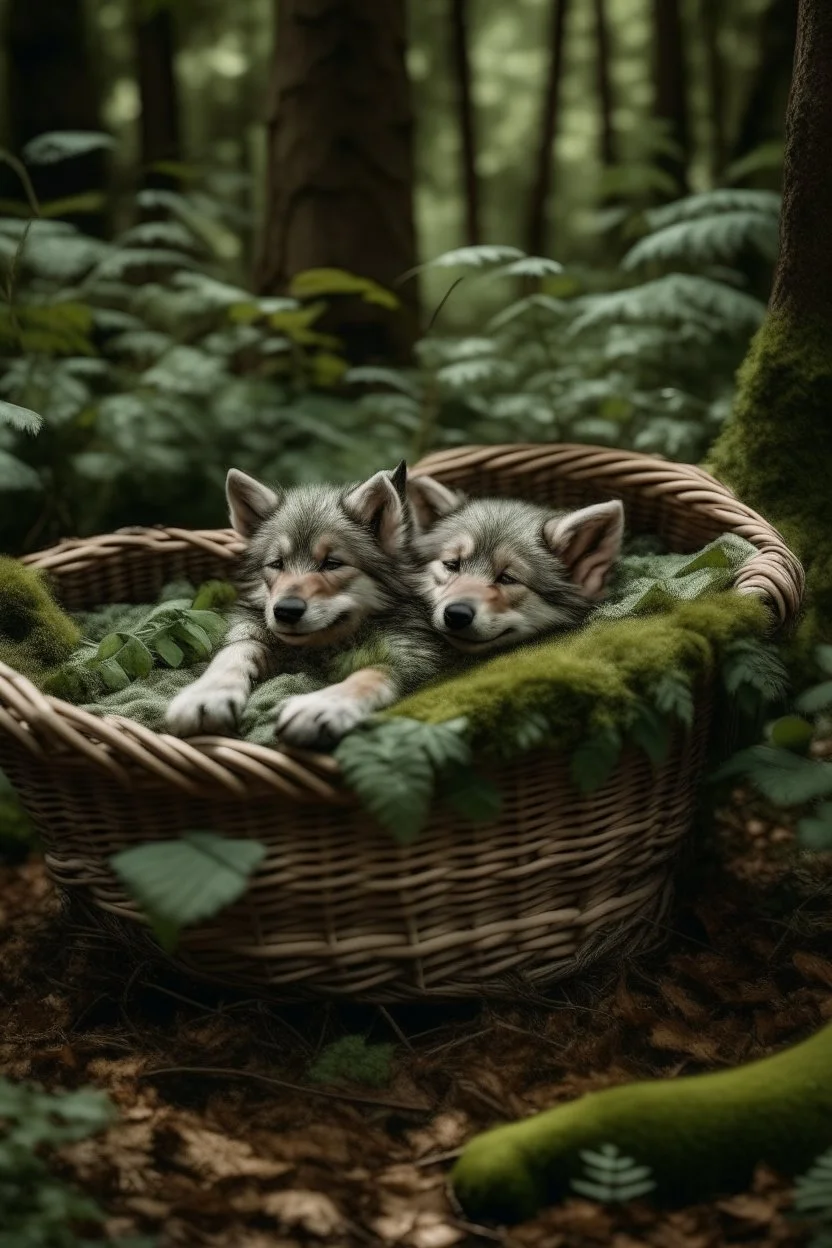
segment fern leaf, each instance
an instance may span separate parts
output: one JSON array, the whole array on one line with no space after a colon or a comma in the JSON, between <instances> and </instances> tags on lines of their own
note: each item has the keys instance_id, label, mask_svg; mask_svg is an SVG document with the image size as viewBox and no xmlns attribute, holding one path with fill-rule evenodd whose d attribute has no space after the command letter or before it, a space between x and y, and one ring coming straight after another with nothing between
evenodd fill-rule
<instances>
[{"instance_id":1,"label":"fern leaf","mask_svg":"<svg viewBox=\"0 0 832 1248\"><path fill-rule=\"evenodd\" d=\"M115 140L110 134L88 131L54 131L41 134L29 142L23 149L22 155L26 164L52 164L100 150L111 150L115 145Z\"/></svg>"},{"instance_id":2,"label":"fern leaf","mask_svg":"<svg viewBox=\"0 0 832 1248\"><path fill-rule=\"evenodd\" d=\"M752 213L775 219L779 216L782 196L772 191L738 188L718 188L709 191L687 196L650 210L645 214L650 230L659 230L680 222L687 222L721 213Z\"/></svg>"},{"instance_id":3,"label":"fern leaf","mask_svg":"<svg viewBox=\"0 0 832 1248\"><path fill-rule=\"evenodd\" d=\"M758 328L765 312L765 306L754 297L707 278L688 274L670 274L635 287L602 295L586 297L582 302L583 309L567 331L568 336L575 337L589 329L614 324L662 323L671 324L696 322L713 337L724 333L745 334Z\"/></svg>"},{"instance_id":4,"label":"fern leaf","mask_svg":"<svg viewBox=\"0 0 832 1248\"><path fill-rule=\"evenodd\" d=\"M654 232L639 240L624 256L621 267L626 271L631 271L643 265L652 264L683 263L687 265L707 265L734 260L745 248L752 248L772 264L778 253L779 231L777 218L753 212L733 211L695 219L678 221Z\"/></svg>"}]
</instances>

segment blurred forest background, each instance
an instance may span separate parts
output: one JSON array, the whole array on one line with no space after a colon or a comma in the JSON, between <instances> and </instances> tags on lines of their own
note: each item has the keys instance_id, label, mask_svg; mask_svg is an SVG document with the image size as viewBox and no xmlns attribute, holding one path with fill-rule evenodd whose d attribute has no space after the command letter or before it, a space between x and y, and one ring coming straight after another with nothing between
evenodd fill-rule
<instances>
[{"instance_id":1,"label":"blurred forest background","mask_svg":"<svg viewBox=\"0 0 832 1248\"><path fill-rule=\"evenodd\" d=\"M16 554L68 536L139 523L223 525L223 479L230 464L279 481L344 479L445 444L559 439L628 446L686 460L701 459L730 408L736 368L763 316L777 249L783 129L795 37L796 0L354 0L37 0L0 0L3 163L0 167L0 547Z\"/></svg>"}]
</instances>

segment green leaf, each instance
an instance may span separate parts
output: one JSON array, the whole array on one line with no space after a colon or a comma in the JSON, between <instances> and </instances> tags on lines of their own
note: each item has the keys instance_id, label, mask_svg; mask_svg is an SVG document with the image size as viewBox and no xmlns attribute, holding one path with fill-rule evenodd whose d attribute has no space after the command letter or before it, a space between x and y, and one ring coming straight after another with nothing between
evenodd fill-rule
<instances>
[{"instance_id":1,"label":"green leaf","mask_svg":"<svg viewBox=\"0 0 832 1248\"><path fill-rule=\"evenodd\" d=\"M813 724L802 718L794 715L787 715L777 719L767 726L767 737L771 745L800 754L806 754L814 734Z\"/></svg>"},{"instance_id":2,"label":"green leaf","mask_svg":"<svg viewBox=\"0 0 832 1248\"><path fill-rule=\"evenodd\" d=\"M726 762L715 774L714 780L743 777L750 781L762 795L777 804L785 806L798 805L832 794L832 763L811 759L768 745L757 745L741 751Z\"/></svg>"},{"instance_id":3,"label":"green leaf","mask_svg":"<svg viewBox=\"0 0 832 1248\"><path fill-rule=\"evenodd\" d=\"M41 491L43 487L43 482L35 469L15 456L0 448L0 488L7 490L30 490Z\"/></svg>"},{"instance_id":4,"label":"green leaf","mask_svg":"<svg viewBox=\"0 0 832 1248\"><path fill-rule=\"evenodd\" d=\"M815 714L826 710L832 707L832 681L825 681L806 690L797 698L795 704L798 710L808 714Z\"/></svg>"},{"instance_id":5,"label":"green leaf","mask_svg":"<svg viewBox=\"0 0 832 1248\"><path fill-rule=\"evenodd\" d=\"M815 652L815 658L820 668L824 674L832 676L832 645L827 644L823 644L816 647Z\"/></svg>"},{"instance_id":6,"label":"green leaf","mask_svg":"<svg viewBox=\"0 0 832 1248\"><path fill-rule=\"evenodd\" d=\"M622 740L619 731L611 726L605 726L594 733L578 746L572 757L571 766L572 777L579 790L583 793L590 793L603 786L612 774L618 762L622 747Z\"/></svg>"},{"instance_id":7,"label":"green leaf","mask_svg":"<svg viewBox=\"0 0 832 1248\"><path fill-rule=\"evenodd\" d=\"M657 710L666 716L673 716L689 729L692 727L694 716L694 702L693 695L688 678L677 672L669 671L661 679L653 691L653 697Z\"/></svg>"},{"instance_id":8,"label":"green leaf","mask_svg":"<svg viewBox=\"0 0 832 1248\"><path fill-rule=\"evenodd\" d=\"M180 621L175 627L175 636L177 642L190 648L198 660L207 659L211 654L213 649L211 639L207 632L191 619L186 618Z\"/></svg>"},{"instance_id":9,"label":"green leaf","mask_svg":"<svg viewBox=\"0 0 832 1248\"><path fill-rule=\"evenodd\" d=\"M395 295L373 280L361 277L339 268L317 268L300 272L292 279L289 289L289 296L299 299L331 294L359 294L365 301L394 310L400 306L400 301Z\"/></svg>"},{"instance_id":10,"label":"green leaf","mask_svg":"<svg viewBox=\"0 0 832 1248\"><path fill-rule=\"evenodd\" d=\"M117 660L110 658L101 662L97 662L95 666L96 670L100 675L108 691L115 692L128 687L131 682L127 672L122 668Z\"/></svg>"},{"instance_id":11,"label":"green leaf","mask_svg":"<svg viewBox=\"0 0 832 1248\"><path fill-rule=\"evenodd\" d=\"M658 767L665 761L669 748L671 739L668 720L650 706L643 704L629 729L629 735L635 744L644 750L653 766Z\"/></svg>"},{"instance_id":12,"label":"green leaf","mask_svg":"<svg viewBox=\"0 0 832 1248\"><path fill-rule=\"evenodd\" d=\"M113 658L124 645L124 635L119 633L112 633L105 636L99 644L95 658L102 661Z\"/></svg>"},{"instance_id":13,"label":"green leaf","mask_svg":"<svg viewBox=\"0 0 832 1248\"><path fill-rule=\"evenodd\" d=\"M35 434L40 430L44 419L35 412L28 409L6 401L0 400L0 424L8 424L14 428L28 433Z\"/></svg>"},{"instance_id":14,"label":"green leaf","mask_svg":"<svg viewBox=\"0 0 832 1248\"><path fill-rule=\"evenodd\" d=\"M797 824L798 841L802 848L817 852L828 851L832 850L832 803L827 802L820 804L812 814L799 820Z\"/></svg>"},{"instance_id":15,"label":"green leaf","mask_svg":"<svg viewBox=\"0 0 832 1248\"><path fill-rule=\"evenodd\" d=\"M114 137L100 132L66 130L44 133L31 140L23 149L23 159L28 164L52 164L66 159L70 159L103 149L112 149L115 145Z\"/></svg>"},{"instance_id":16,"label":"green leaf","mask_svg":"<svg viewBox=\"0 0 832 1248\"><path fill-rule=\"evenodd\" d=\"M217 611L231 607L237 599L237 590L230 582L218 580L209 580L200 585L195 595L192 606L195 612L203 612L215 618ZM208 624L201 617L198 621L205 630L211 632ZM221 621L224 628L226 622Z\"/></svg>"},{"instance_id":17,"label":"green leaf","mask_svg":"<svg viewBox=\"0 0 832 1248\"><path fill-rule=\"evenodd\" d=\"M462 815L473 822L482 823L490 823L498 818L502 808L502 796L496 784L469 766L461 765L443 772L438 787L440 796Z\"/></svg>"},{"instance_id":18,"label":"green leaf","mask_svg":"<svg viewBox=\"0 0 832 1248\"><path fill-rule=\"evenodd\" d=\"M249 878L265 857L266 847L258 841L226 838L207 831L190 831L177 840L161 841L134 847L111 856L110 863L122 882L147 915L163 947L169 951L175 947L180 929L211 917L240 897L248 886Z\"/></svg>"},{"instance_id":19,"label":"green leaf","mask_svg":"<svg viewBox=\"0 0 832 1248\"><path fill-rule=\"evenodd\" d=\"M157 653L166 665L172 668L177 668L181 666L185 657L182 649L172 638L170 630L163 630L154 637L150 643L150 648Z\"/></svg>"}]
</instances>

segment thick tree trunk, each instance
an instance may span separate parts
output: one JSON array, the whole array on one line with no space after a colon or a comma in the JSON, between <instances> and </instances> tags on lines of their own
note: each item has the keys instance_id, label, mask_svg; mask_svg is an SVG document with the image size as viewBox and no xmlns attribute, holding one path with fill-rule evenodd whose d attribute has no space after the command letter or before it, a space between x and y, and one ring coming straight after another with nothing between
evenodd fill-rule
<instances>
[{"instance_id":1,"label":"thick tree trunk","mask_svg":"<svg viewBox=\"0 0 832 1248\"><path fill-rule=\"evenodd\" d=\"M462 166L465 199L466 245L477 245L480 241L479 187L476 166L476 132L474 116L469 48L468 5L467 0L451 0L451 44L461 142Z\"/></svg>"},{"instance_id":2,"label":"thick tree trunk","mask_svg":"<svg viewBox=\"0 0 832 1248\"><path fill-rule=\"evenodd\" d=\"M721 0L701 0L700 15L704 46L710 128L710 169L712 184L717 185L725 168L726 154L725 109L725 89L724 68L719 45Z\"/></svg>"},{"instance_id":3,"label":"thick tree trunk","mask_svg":"<svg viewBox=\"0 0 832 1248\"><path fill-rule=\"evenodd\" d=\"M256 275L256 286L262 294L284 293L293 275L312 268L337 267L390 287L417 262L413 205L413 114L405 60L406 40L405 0L277 0L276 48L268 112L268 163L265 223ZM354 360L406 357L417 329L417 289L411 280L397 291L406 305L397 313L357 300L340 311L337 326Z\"/></svg>"},{"instance_id":4,"label":"thick tree trunk","mask_svg":"<svg viewBox=\"0 0 832 1248\"><path fill-rule=\"evenodd\" d=\"M788 98L794 55L797 20L797 0L771 0L762 22L759 60L756 72L752 80L731 153L731 160L736 161L767 141L779 138L782 133L782 124Z\"/></svg>"},{"instance_id":5,"label":"thick tree trunk","mask_svg":"<svg viewBox=\"0 0 832 1248\"><path fill-rule=\"evenodd\" d=\"M611 77L611 61L610 36L606 0L593 0L594 6L596 44L596 84L600 117L600 155L603 166L608 168L616 164L617 154L616 136L613 121L613 95Z\"/></svg>"},{"instance_id":6,"label":"thick tree trunk","mask_svg":"<svg viewBox=\"0 0 832 1248\"><path fill-rule=\"evenodd\" d=\"M25 144L42 133L59 130L97 131L101 129L99 87L87 40L83 0L8 0L6 27L9 147L18 155ZM106 165L103 154L99 151L30 169L38 200L45 203L104 188ZM86 230L101 230L104 224L104 214L86 214L75 218ZM23 196L20 186L3 176L3 192L22 200Z\"/></svg>"},{"instance_id":7,"label":"thick tree trunk","mask_svg":"<svg viewBox=\"0 0 832 1248\"><path fill-rule=\"evenodd\" d=\"M811 608L802 632L807 643L822 638L832 616L832 423L832 245L828 224L832 210L832 162L829 158L829 137L832 132L832 11L827 0L800 0L793 79L788 105L780 250L767 317L741 370L733 418L713 449L711 464L748 503L778 524L806 566Z\"/></svg>"},{"instance_id":8,"label":"thick tree trunk","mask_svg":"<svg viewBox=\"0 0 832 1248\"><path fill-rule=\"evenodd\" d=\"M563 72L565 35L568 0L552 0L549 47L550 51L549 67L541 116L535 178L532 187L526 245L528 253L532 255L544 254L547 244L548 207L553 183L554 151L558 128L560 95Z\"/></svg>"},{"instance_id":9,"label":"thick tree trunk","mask_svg":"<svg viewBox=\"0 0 832 1248\"><path fill-rule=\"evenodd\" d=\"M149 15L141 0L133 0L133 17L137 73L141 105L140 126L142 181L145 186L160 187L178 186L178 179L153 168L160 163L182 161L178 89L175 68L176 43L172 7L155 8Z\"/></svg>"},{"instance_id":10,"label":"thick tree trunk","mask_svg":"<svg viewBox=\"0 0 832 1248\"><path fill-rule=\"evenodd\" d=\"M653 8L654 22L654 116L665 124L666 133L676 150L672 152L659 153L657 164L675 180L679 194L686 194L689 190L687 171L690 154L690 135L683 27L679 0L654 0Z\"/></svg>"}]
</instances>

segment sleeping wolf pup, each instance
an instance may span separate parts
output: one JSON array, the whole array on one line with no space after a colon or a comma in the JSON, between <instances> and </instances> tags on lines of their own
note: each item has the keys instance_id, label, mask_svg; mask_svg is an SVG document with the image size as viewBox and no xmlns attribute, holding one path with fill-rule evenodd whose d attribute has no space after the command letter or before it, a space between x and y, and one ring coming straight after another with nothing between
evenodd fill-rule
<instances>
[{"instance_id":1,"label":"sleeping wolf pup","mask_svg":"<svg viewBox=\"0 0 832 1248\"><path fill-rule=\"evenodd\" d=\"M410 476L407 488L417 532L413 545L420 571L419 590L430 610L433 628L458 650L473 655L506 648L544 634L580 625L603 594L606 576L620 552L623 533L623 506L616 500L565 513L517 500L497 498L470 500L428 476Z\"/></svg>"},{"instance_id":2,"label":"sleeping wolf pup","mask_svg":"<svg viewBox=\"0 0 832 1248\"><path fill-rule=\"evenodd\" d=\"M240 595L225 643L202 676L173 699L166 718L169 730L181 736L235 730L254 684L282 672L301 672L327 680L333 663L357 647L373 656L349 676L318 691L287 698L278 711L275 730L284 742L307 747L331 745L372 712L386 707L435 672L437 643L416 592L409 557L410 518L405 489L406 469L403 463L394 473L380 472L356 487L306 486L276 491L235 469L228 472L226 491L232 525L248 542L239 585Z\"/></svg>"}]
</instances>

